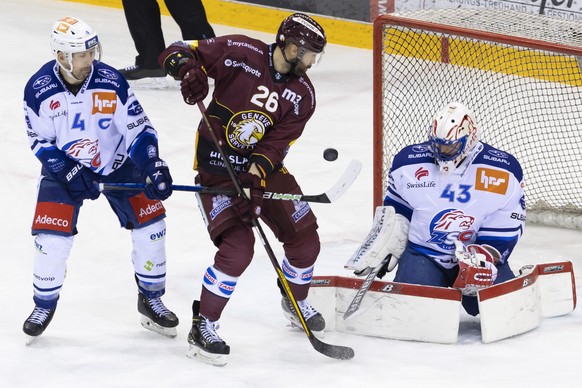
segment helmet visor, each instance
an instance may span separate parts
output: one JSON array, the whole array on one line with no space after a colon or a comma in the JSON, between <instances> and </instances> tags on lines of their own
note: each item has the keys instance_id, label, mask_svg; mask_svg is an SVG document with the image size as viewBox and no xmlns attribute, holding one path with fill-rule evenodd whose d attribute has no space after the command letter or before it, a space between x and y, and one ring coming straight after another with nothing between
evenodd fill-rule
<instances>
[{"instance_id":1,"label":"helmet visor","mask_svg":"<svg viewBox=\"0 0 582 388\"><path fill-rule=\"evenodd\" d=\"M302 62L307 66L310 66L317 65L320 61L325 51L317 52L308 49L304 47L300 47L298 51L297 59Z\"/></svg>"},{"instance_id":2,"label":"helmet visor","mask_svg":"<svg viewBox=\"0 0 582 388\"><path fill-rule=\"evenodd\" d=\"M453 160L463 153L467 140L467 136L463 136L463 137L457 140L449 140L437 138L431 136L430 140L435 159L438 161L442 161L444 162Z\"/></svg>"}]
</instances>

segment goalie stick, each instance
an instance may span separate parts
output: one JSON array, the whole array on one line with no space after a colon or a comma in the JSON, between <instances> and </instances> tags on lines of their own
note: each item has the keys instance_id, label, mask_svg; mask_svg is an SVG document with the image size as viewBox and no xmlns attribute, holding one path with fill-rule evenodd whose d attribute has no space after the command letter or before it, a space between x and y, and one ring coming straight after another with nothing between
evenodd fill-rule
<instances>
[{"instance_id":1,"label":"goalie stick","mask_svg":"<svg viewBox=\"0 0 582 388\"><path fill-rule=\"evenodd\" d=\"M391 259L391 255L388 255L383 261L368 274L365 280L359 288L343 316L344 321L351 316L358 310L365 295L367 293L380 269Z\"/></svg>"},{"instance_id":2,"label":"goalie stick","mask_svg":"<svg viewBox=\"0 0 582 388\"><path fill-rule=\"evenodd\" d=\"M327 344L318 339L306 324L306 321L291 290L288 282L284 275L273 251L259 222L256 218L251 217L253 227L259 236L262 243L283 287L285 293L292 304L302 326L314 349L322 354L335 359L350 359L354 357L354 352L352 348L344 346ZM197 105L201 113L204 122L224 162L229 175L232 180L238 194L242 197L248 199L248 197L245 193L223 148L223 144L217 137L206 113L206 108L202 101L198 101Z\"/></svg>"},{"instance_id":3,"label":"goalie stick","mask_svg":"<svg viewBox=\"0 0 582 388\"><path fill-rule=\"evenodd\" d=\"M319 194L311 195L284 193L265 192L262 198L276 200L283 200L300 201L318 203L332 203L342 196L352 184L360 173L363 164L358 160L354 159L349 164L347 168L337 182L329 189L323 193ZM172 189L176 191L199 192L209 194L220 194L232 196L238 194L231 190L211 187L182 185L171 185ZM146 183L99 183L99 191L112 190L141 190L145 189Z\"/></svg>"}]
</instances>

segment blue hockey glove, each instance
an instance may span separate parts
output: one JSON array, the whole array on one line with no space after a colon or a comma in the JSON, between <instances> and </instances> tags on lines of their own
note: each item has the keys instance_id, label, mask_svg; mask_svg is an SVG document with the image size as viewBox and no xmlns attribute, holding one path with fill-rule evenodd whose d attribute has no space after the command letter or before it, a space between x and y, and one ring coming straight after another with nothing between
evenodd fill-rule
<instances>
[{"instance_id":1,"label":"blue hockey glove","mask_svg":"<svg viewBox=\"0 0 582 388\"><path fill-rule=\"evenodd\" d=\"M98 187L97 175L87 168L78 163L69 163L69 168L64 169L59 175L58 179L65 183L67 189L72 198L76 200L82 200L87 199L94 200L98 198L100 194Z\"/></svg>"},{"instance_id":2,"label":"blue hockey glove","mask_svg":"<svg viewBox=\"0 0 582 388\"><path fill-rule=\"evenodd\" d=\"M243 222L251 223L252 218L259 218L263 204L263 196L265 189L265 180L256 175L249 173L240 173L238 178L246 194L249 199L245 199L241 197L234 197L232 200L233 207Z\"/></svg>"},{"instance_id":3,"label":"blue hockey glove","mask_svg":"<svg viewBox=\"0 0 582 388\"><path fill-rule=\"evenodd\" d=\"M145 194L147 198L154 200L166 200L172 193L172 183L173 181L166 163L162 159L155 157L148 160L143 168L144 174L146 177L146 181Z\"/></svg>"}]
</instances>

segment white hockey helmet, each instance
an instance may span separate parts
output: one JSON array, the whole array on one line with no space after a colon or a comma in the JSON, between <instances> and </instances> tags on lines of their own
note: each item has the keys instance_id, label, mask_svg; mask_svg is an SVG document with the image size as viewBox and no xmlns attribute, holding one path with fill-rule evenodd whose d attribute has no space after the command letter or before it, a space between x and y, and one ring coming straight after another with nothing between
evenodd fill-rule
<instances>
[{"instance_id":1,"label":"white hockey helmet","mask_svg":"<svg viewBox=\"0 0 582 388\"><path fill-rule=\"evenodd\" d=\"M441 172L448 174L452 172L476 146L478 142L478 133L473 113L463 104L456 102L451 102L437 112L429 129L429 140L436 162L439 164Z\"/></svg>"},{"instance_id":2,"label":"white hockey helmet","mask_svg":"<svg viewBox=\"0 0 582 388\"><path fill-rule=\"evenodd\" d=\"M63 52L71 69L67 69L60 65L69 75L72 74L72 54L83 52L95 49L95 60L99 61L102 54L101 46L96 32L88 24L77 18L73 17L65 17L53 24L50 36L50 44L54 55L57 56L57 52Z\"/></svg>"}]
</instances>

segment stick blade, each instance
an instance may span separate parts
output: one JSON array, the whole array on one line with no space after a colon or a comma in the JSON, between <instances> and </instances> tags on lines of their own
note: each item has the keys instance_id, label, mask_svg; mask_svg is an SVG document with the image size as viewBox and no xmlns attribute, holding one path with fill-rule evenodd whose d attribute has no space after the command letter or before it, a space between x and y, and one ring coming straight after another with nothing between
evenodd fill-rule
<instances>
[{"instance_id":1,"label":"stick blade","mask_svg":"<svg viewBox=\"0 0 582 388\"><path fill-rule=\"evenodd\" d=\"M355 352L352 348L345 346L328 344L323 342L313 335L309 338L314 349L320 353L331 358L342 360L347 360L351 359L355 356Z\"/></svg>"},{"instance_id":2,"label":"stick blade","mask_svg":"<svg viewBox=\"0 0 582 388\"><path fill-rule=\"evenodd\" d=\"M333 202L343 195L347 190L353 183L358 176L362 168L362 162L358 160L354 159L350 163L348 167L336 184L325 193L329 202L326 203L330 203Z\"/></svg>"}]
</instances>

